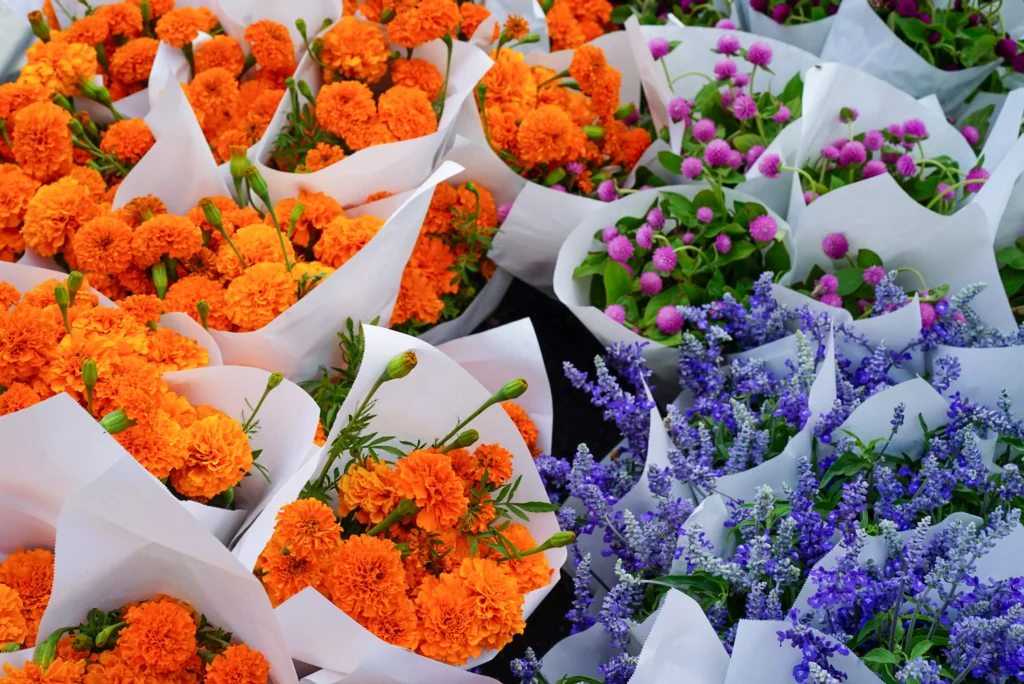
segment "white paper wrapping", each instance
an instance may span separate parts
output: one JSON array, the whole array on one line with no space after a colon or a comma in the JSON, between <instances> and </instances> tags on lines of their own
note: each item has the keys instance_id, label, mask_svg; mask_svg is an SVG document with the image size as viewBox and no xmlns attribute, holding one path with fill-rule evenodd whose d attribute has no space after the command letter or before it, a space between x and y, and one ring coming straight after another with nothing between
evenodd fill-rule
<instances>
[{"instance_id":1,"label":"white paper wrapping","mask_svg":"<svg viewBox=\"0 0 1024 684\"><path fill-rule=\"evenodd\" d=\"M303 19L307 27L307 37L311 40L325 18L337 23L342 13L341 3L330 0L291 0L284 2L277 0L217 0L218 7L216 13L227 33L238 39L246 53L250 52L244 40L244 29L257 21L268 20L281 24L287 28L294 46L297 61L305 52L305 46L295 24L297 19Z\"/></svg>"},{"instance_id":2,"label":"white paper wrapping","mask_svg":"<svg viewBox=\"0 0 1024 684\"><path fill-rule=\"evenodd\" d=\"M84 621L90 608L112 610L132 601L151 599L162 592L188 602L215 624L233 633L238 640L261 652L270 665L273 684L297 684L297 677L279 624L259 581L170 496L164 487L131 459L121 459L97 479L68 498L58 518L55 573L52 596L40 626L41 635Z\"/></svg>"},{"instance_id":3,"label":"white paper wrapping","mask_svg":"<svg viewBox=\"0 0 1024 684\"><path fill-rule=\"evenodd\" d=\"M835 16L829 16L824 19L801 24L785 25L779 24L766 14L751 10L749 0L736 0L743 9L747 28L753 34L766 37L789 44L816 55L820 55L835 21Z\"/></svg>"},{"instance_id":4,"label":"white paper wrapping","mask_svg":"<svg viewBox=\"0 0 1024 684\"><path fill-rule=\"evenodd\" d=\"M1019 415L1020 407L1024 401L1024 378L1015 370L1024 367L1024 346L996 348L961 348L941 346L931 351L928 358L932 364L938 359L944 357L954 357L958 360L961 371L959 378L952 383L946 393L948 396L959 391L962 396L994 409L998 404L1002 390L1006 389L1013 403L1013 411Z\"/></svg>"},{"instance_id":5,"label":"white paper wrapping","mask_svg":"<svg viewBox=\"0 0 1024 684\"><path fill-rule=\"evenodd\" d=\"M376 394L375 417L366 430L406 440L428 440L445 434L458 422L458 417L469 415L491 395L471 375L442 353L418 339L375 326L364 326L365 352L360 371L318 458L310 461L281 489L238 541L233 552L246 568L252 568L273 532L278 507L296 499L304 483L324 466L333 440L392 358L411 349L418 355L418 365L407 377L384 383ZM288 639L293 657L308 664L341 673L352 673L360 664L366 652L380 641L311 587L278 606L276 612ZM500 406L491 406L469 425L481 434L481 443L499 443L512 452L514 477L523 476L516 501L547 501L547 495L531 456L512 421ZM551 549L544 553L554 571L549 585L525 595L524 618L529 616L558 580L558 570L568 555L564 549ZM553 513L531 515L527 525L538 544L559 530ZM479 665L495 655L491 651L470 662L470 666ZM444 389L443 399L439 400L439 387Z\"/></svg>"},{"instance_id":6,"label":"white paper wrapping","mask_svg":"<svg viewBox=\"0 0 1024 684\"><path fill-rule=\"evenodd\" d=\"M997 108L997 113L982 151L986 168L998 175L1001 182L1013 184L1005 209L1000 216L995 217L995 228L994 246L997 250L1010 245L1024 232L1024 195L1020 182L1021 164L1020 160L1024 146L1019 139L1020 123L1024 115L1024 88L1019 88L1006 95L1001 107ZM986 185L996 179L990 178ZM983 186L982 191L990 189Z\"/></svg>"},{"instance_id":7,"label":"white paper wrapping","mask_svg":"<svg viewBox=\"0 0 1024 684\"><path fill-rule=\"evenodd\" d=\"M404 649L381 642L372 646L366 656L354 671L348 675L328 670L320 670L301 680L302 684L482 684L489 683L497 684L497 680L469 672L435 661L423 658Z\"/></svg>"}]
</instances>

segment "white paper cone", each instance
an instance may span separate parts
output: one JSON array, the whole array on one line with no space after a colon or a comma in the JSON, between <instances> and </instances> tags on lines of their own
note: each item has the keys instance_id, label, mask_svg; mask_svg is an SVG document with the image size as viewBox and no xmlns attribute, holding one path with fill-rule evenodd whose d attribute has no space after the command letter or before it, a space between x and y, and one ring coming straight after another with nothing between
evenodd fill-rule
<instances>
[{"instance_id":1,"label":"white paper cone","mask_svg":"<svg viewBox=\"0 0 1024 684\"><path fill-rule=\"evenodd\" d=\"M945 394L949 396L956 392L960 392L962 396L994 409L998 404L1002 389L1006 390L1013 401L1014 411L1019 412L1018 408L1024 400L1024 378L1014 370L1024 367L1024 346L997 348L962 348L939 346L929 354L931 363L942 357L954 357L958 360L961 371L959 378L952 383Z\"/></svg>"},{"instance_id":2,"label":"white paper cone","mask_svg":"<svg viewBox=\"0 0 1024 684\"><path fill-rule=\"evenodd\" d=\"M747 20L746 25L751 33L769 38L792 45L815 55L820 55L835 21L835 16L829 16L824 19L801 24L785 25L779 24L766 14L751 9L749 0L736 0L745 10L744 15Z\"/></svg>"},{"instance_id":3,"label":"white paper cone","mask_svg":"<svg viewBox=\"0 0 1024 684\"><path fill-rule=\"evenodd\" d=\"M270 603L259 581L170 496L164 487L131 459L122 459L96 480L67 499L58 519L55 575L50 603L41 623L40 634L49 634L61 627L84 621L90 608L112 610L132 601L151 599L161 592L190 603L214 624L234 633L236 639L261 652L269 663L274 684L297 684L297 679L280 626L274 618Z\"/></svg>"},{"instance_id":4,"label":"white paper cone","mask_svg":"<svg viewBox=\"0 0 1024 684\"><path fill-rule=\"evenodd\" d=\"M379 643L371 646L368 654L350 675L327 670L321 670L302 680L303 684L483 684L490 683L497 684L497 680L469 672L435 661L422 658L404 649L386 643Z\"/></svg>"},{"instance_id":5,"label":"white paper cone","mask_svg":"<svg viewBox=\"0 0 1024 684\"><path fill-rule=\"evenodd\" d=\"M303 19L307 27L307 37L311 40L325 18L337 23L342 13L341 3L330 0L291 0L284 2L277 0L218 0L219 8L217 15L228 34L238 39L248 54L248 46L244 40L244 29L260 20L269 20L281 24L287 28L296 51L296 60L306 52L301 36L295 24L297 19ZM239 33L229 30L230 26Z\"/></svg>"}]
</instances>

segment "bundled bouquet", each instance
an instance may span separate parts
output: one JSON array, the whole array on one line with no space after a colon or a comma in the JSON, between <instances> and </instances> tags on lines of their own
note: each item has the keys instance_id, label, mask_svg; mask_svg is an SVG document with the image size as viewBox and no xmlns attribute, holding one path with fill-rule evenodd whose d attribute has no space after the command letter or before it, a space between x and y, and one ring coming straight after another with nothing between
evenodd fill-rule
<instances>
[{"instance_id":1,"label":"bundled bouquet","mask_svg":"<svg viewBox=\"0 0 1024 684\"><path fill-rule=\"evenodd\" d=\"M546 18L547 27L551 42L551 51L575 49L615 29L614 23L621 23L629 14L621 8L613 13L613 5L607 0L546 0L542 5Z\"/></svg>"},{"instance_id":2,"label":"bundled bouquet","mask_svg":"<svg viewBox=\"0 0 1024 684\"><path fill-rule=\"evenodd\" d=\"M50 599L53 579L54 553L48 548L23 548L12 551L0 564L0 613L4 618L0 623L0 652L8 653L36 646L40 621Z\"/></svg>"},{"instance_id":3,"label":"bundled bouquet","mask_svg":"<svg viewBox=\"0 0 1024 684\"><path fill-rule=\"evenodd\" d=\"M823 20L836 14L839 8L840 0L825 0L825 2L814 2L814 0L751 0L748 5L754 11L770 17L776 23L780 25L800 25Z\"/></svg>"},{"instance_id":4,"label":"bundled bouquet","mask_svg":"<svg viewBox=\"0 0 1024 684\"><path fill-rule=\"evenodd\" d=\"M688 0L677 5L673 5L649 0L640 0L619 5L611 13L611 23L620 24L626 23L634 15L640 23L645 25L666 24L670 15L679 22L687 26L704 27L712 27L724 29L737 29L739 22L737 15L739 7L728 0L716 0L715 2L701 3Z\"/></svg>"}]
</instances>

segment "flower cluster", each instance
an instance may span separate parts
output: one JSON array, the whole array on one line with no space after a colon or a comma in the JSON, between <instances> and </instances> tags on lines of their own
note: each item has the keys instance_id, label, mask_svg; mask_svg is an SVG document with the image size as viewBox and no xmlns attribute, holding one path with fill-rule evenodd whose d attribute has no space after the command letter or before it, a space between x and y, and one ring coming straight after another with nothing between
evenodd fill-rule
<instances>
[{"instance_id":1,"label":"flower cluster","mask_svg":"<svg viewBox=\"0 0 1024 684\"><path fill-rule=\"evenodd\" d=\"M575 49L569 69L558 73L544 67L527 65L522 54L499 46L490 54L496 62L476 88L477 106L488 142L501 159L523 177L556 190L610 201L616 198L618 185L628 174L652 142L647 129L634 126L638 118L634 103L620 105L619 96L621 73L609 65L601 48L585 45Z\"/></svg>"},{"instance_id":2,"label":"flower cluster","mask_svg":"<svg viewBox=\"0 0 1024 684\"><path fill-rule=\"evenodd\" d=\"M815 21L819 21L836 14L841 0L751 0L750 7L754 10L770 17L777 23L781 25L800 25Z\"/></svg>"},{"instance_id":3,"label":"flower cluster","mask_svg":"<svg viewBox=\"0 0 1024 684\"><path fill-rule=\"evenodd\" d=\"M543 4L552 51L575 49L615 28L612 18L613 5L607 0L548 0Z\"/></svg>"},{"instance_id":4,"label":"flower cluster","mask_svg":"<svg viewBox=\"0 0 1024 684\"><path fill-rule=\"evenodd\" d=\"M80 684L102 681L139 681L150 678L182 682L206 681L210 684L264 684L268 681L270 666L264 656L243 643L233 643L233 634L211 624L189 604L167 595L158 595L152 599L128 604L109 612L98 609L90 610L86 622L59 630L40 643L33 658L20 668L4 664L4 679L14 684L44 681L60 684Z\"/></svg>"},{"instance_id":5,"label":"flower cluster","mask_svg":"<svg viewBox=\"0 0 1024 684\"><path fill-rule=\"evenodd\" d=\"M48 548L17 549L0 562L0 643L5 646L4 651L32 648L36 645L39 623L48 604L53 584L54 554Z\"/></svg>"}]
</instances>

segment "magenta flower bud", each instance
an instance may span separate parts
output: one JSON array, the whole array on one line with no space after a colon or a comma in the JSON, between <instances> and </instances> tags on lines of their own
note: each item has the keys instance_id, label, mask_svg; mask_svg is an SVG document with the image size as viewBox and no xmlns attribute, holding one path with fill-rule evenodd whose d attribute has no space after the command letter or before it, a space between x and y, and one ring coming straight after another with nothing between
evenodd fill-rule
<instances>
[{"instance_id":1,"label":"magenta flower bud","mask_svg":"<svg viewBox=\"0 0 1024 684\"><path fill-rule=\"evenodd\" d=\"M617 323L622 324L625 322L626 314L624 307L618 304L613 304L606 307L605 312L604 310L605 315Z\"/></svg>"},{"instance_id":2,"label":"magenta flower bud","mask_svg":"<svg viewBox=\"0 0 1024 684\"><path fill-rule=\"evenodd\" d=\"M966 319L963 313L959 311L955 311L953 315L953 320L958 323L966 323Z\"/></svg>"},{"instance_id":3,"label":"magenta flower bud","mask_svg":"<svg viewBox=\"0 0 1024 684\"><path fill-rule=\"evenodd\" d=\"M839 117L840 122L845 123L851 123L856 121L859 117L859 112L856 108L850 107L846 107L847 112L841 111Z\"/></svg>"},{"instance_id":4,"label":"magenta flower bud","mask_svg":"<svg viewBox=\"0 0 1024 684\"><path fill-rule=\"evenodd\" d=\"M1000 57L1006 60L1012 60L1016 55L1018 51L1018 46L1015 40L1007 37L1000 39L995 48L995 53Z\"/></svg>"},{"instance_id":5,"label":"magenta flower bud","mask_svg":"<svg viewBox=\"0 0 1024 684\"><path fill-rule=\"evenodd\" d=\"M618 235L618 228L614 225L609 225L602 230L602 242L609 243L612 239Z\"/></svg>"},{"instance_id":6,"label":"magenta flower bud","mask_svg":"<svg viewBox=\"0 0 1024 684\"><path fill-rule=\"evenodd\" d=\"M818 197L817 193L810 190L806 190L808 191L804 191L803 197L805 204L809 204Z\"/></svg>"},{"instance_id":7,"label":"magenta flower bud","mask_svg":"<svg viewBox=\"0 0 1024 684\"><path fill-rule=\"evenodd\" d=\"M861 164L865 162L867 158L867 152L864 145L857 141L849 141L840 151L839 163L843 166L848 166L852 164Z\"/></svg>"},{"instance_id":8,"label":"magenta flower bud","mask_svg":"<svg viewBox=\"0 0 1024 684\"><path fill-rule=\"evenodd\" d=\"M504 223L512 209L513 203L511 202L505 202L500 205L497 210L497 216L499 224Z\"/></svg>"},{"instance_id":9,"label":"magenta flower bud","mask_svg":"<svg viewBox=\"0 0 1024 684\"><path fill-rule=\"evenodd\" d=\"M649 40L649 47L652 58L657 60L668 54L670 50L670 45L668 40L662 37L657 37Z\"/></svg>"},{"instance_id":10,"label":"magenta flower bud","mask_svg":"<svg viewBox=\"0 0 1024 684\"><path fill-rule=\"evenodd\" d=\"M574 175L579 175L583 173L584 169L583 164L578 161L574 161L569 163L565 167L566 171Z\"/></svg>"},{"instance_id":11,"label":"magenta flower bud","mask_svg":"<svg viewBox=\"0 0 1024 684\"><path fill-rule=\"evenodd\" d=\"M677 255L671 246L663 246L654 250L652 258L652 262L656 270L662 273L668 274L673 270L677 262Z\"/></svg>"},{"instance_id":12,"label":"magenta flower bud","mask_svg":"<svg viewBox=\"0 0 1024 684\"><path fill-rule=\"evenodd\" d=\"M976 127L969 125L963 128L961 132L966 141L972 146L978 143L980 136L979 132Z\"/></svg>"},{"instance_id":13,"label":"magenta flower bud","mask_svg":"<svg viewBox=\"0 0 1024 684\"><path fill-rule=\"evenodd\" d=\"M955 198L955 191L950 190L951 185L944 183L940 183L937 187L937 194L942 196L945 199L951 200Z\"/></svg>"},{"instance_id":14,"label":"magenta flower bud","mask_svg":"<svg viewBox=\"0 0 1024 684\"><path fill-rule=\"evenodd\" d=\"M886 275L884 268L881 266L875 265L877 266L872 266L865 269L862 276L865 283L872 286L879 284Z\"/></svg>"},{"instance_id":15,"label":"magenta flower bud","mask_svg":"<svg viewBox=\"0 0 1024 684\"><path fill-rule=\"evenodd\" d=\"M681 172L684 177L691 180L698 178L701 174L703 170L703 166L701 160L695 157L686 157L681 165Z\"/></svg>"},{"instance_id":16,"label":"magenta flower bud","mask_svg":"<svg viewBox=\"0 0 1024 684\"><path fill-rule=\"evenodd\" d=\"M733 83L737 86L742 88L748 85L750 81L750 77L745 73L739 72L733 78Z\"/></svg>"},{"instance_id":17,"label":"magenta flower bud","mask_svg":"<svg viewBox=\"0 0 1024 684\"><path fill-rule=\"evenodd\" d=\"M681 121L689 115L691 111L689 103L683 98L674 98L668 102L668 112L673 121L677 122Z\"/></svg>"},{"instance_id":18,"label":"magenta flower bud","mask_svg":"<svg viewBox=\"0 0 1024 684\"><path fill-rule=\"evenodd\" d=\"M833 274L826 274L822 276L818 282L819 287L823 290L824 293L833 293L837 291L839 283L838 282L838 278Z\"/></svg>"},{"instance_id":19,"label":"magenta flower bud","mask_svg":"<svg viewBox=\"0 0 1024 684\"><path fill-rule=\"evenodd\" d=\"M689 245L695 240L696 236L693 232L688 232L683 235L682 241L684 245Z\"/></svg>"},{"instance_id":20,"label":"magenta flower bud","mask_svg":"<svg viewBox=\"0 0 1024 684\"><path fill-rule=\"evenodd\" d=\"M650 225L644 224L637 230L636 237L636 241L639 246L645 249L650 249L653 245L653 230Z\"/></svg>"},{"instance_id":21,"label":"magenta flower bud","mask_svg":"<svg viewBox=\"0 0 1024 684\"><path fill-rule=\"evenodd\" d=\"M933 305L927 302L921 302L919 303L922 327L926 329L931 327L935 324L937 317L936 311Z\"/></svg>"},{"instance_id":22,"label":"magenta flower bud","mask_svg":"<svg viewBox=\"0 0 1024 684\"><path fill-rule=\"evenodd\" d=\"M858 309L861 314L865 313L869 307L873 304L873 300L857 299L857 305Z\"/></svg>"},{"instance_id":23,"label":"magenta flower bud","mask_svg":"<svg viewBox=\"0 0 1024 684\"><path fill-rule=\"evenodd\" d=\"M843 233L835 232L826 235L822 241L822 249L825 255L834 260L840 259L846 256L849 251L849 244Z\"/></svg>"},{"instance_id":24,"label":"magenta flower bud","mask_svg":"<svg viewBox=\"0 0 1024 684\"><path fill-rule=\"evenodd\" d=\"M831 160L835 160L839 158L840 150L833 145L828 145L823 147L821 151L821 156L825 158Z\"/></svg>"},{"instance_id":25,"label":"magenta flower bud","mask_svg":"<svg viewBox=\"0 0 1024 684\"><path fill-rule=\"evenodd\" d=\"M824 304L837 308L842 308L843 304L842 298L838 294L832 293L826 293L819 300Z\"/></svg>"},{"instance_id":26,"label":"magenta flower bud","mask_svg":"<svg viewBox=\"0 0 1024 684\"><path fill-rule=\"evenodd\" d=\"M761 156L766 149L760 145L755 145L750 148L745 156L746 161L749 166L753 166Z\"/></svg>"},{"instance_id":27,"label":"magenta flower bud","mask_svg":"<svg viewBox=\"0 0 1024 684\"><path fill-rule=\"evenodd\" d=\"M714 243L716 251L722 254L726 254L731 251L732 245L731 238L724 233L720 233L716 238Z\"/></svg>"},{"instance_id":28,"label":"magenta flower bud","mask_svg":"<svg viewBox=\"0 0 1024 684\"><path fill-rule=\"evenodd\" d=\"M613 238L608 244L608 253L610 258L620 263L624 263L633 256L634 251L634 247L631 241L625 236L620 235Z\"/></svg>"},{"instance_id":29,"label":"magenta flower bud","mask_svg":"<svg viewBox=\"0 0 1024 684\"><path fill-rule=\"evenodd\" d=\"M898 138L902 138L904 134L903 127L899 124L892 124L887 127L887 131L892 135Z\"/></svg>"},{"instance_id":30,"label":"magenta flower bud","mask_svg":"<svg viewBox=\"0 0 1024 684\"><path fill-rule=\"evenodd\" d=\"M734 22L728 19L721 19L715 24L715 28L730 30L737 30L737 27Z\"/></svg>"},{"instance_id":31,"label":"magenta flower bud","mask_svg":"<svg viewBox=\"0 0 1024 684\"><path fill-rule=\"evenodd\" d=\"M779 110L771 117L773 122L780 124L788 122L791 117L791 112L788 107L784 105L780 105Z\"/></svg>"},{"instance_id":32,"label":"magenta flower bud","mask_svg":"<svg viewBox=\"0 0 1024 684\"><path fill-rule=\"evenodd\" d=\"M660 230L665 225L665 218L661 209L657 207L654 207L647 213L646 218L647 224L654 229Z\"/></svg>"},{"instance_id":33,"label":"magenta flower bud","mask_svg":"<svg viewBox=\"0 0 1024 684\"><path fill-rule=\"evenodd\" d=\"M772 60L772 49L768 44L761 42L755 42L749 47L747 55L747 61L758 66L764 67L768 67Z\"/></svg>"},{"instance_id":34,"label":"magenta flower bud","mask_svg":"<svg viewBox=\"0 0 1024 684\"><path fill-rule=\"evenodd\" d=\"M600 200L606 202L610 202L615 200L617 194L614 181L610 179L601 182L598 187L597 193Z\"/></svg>"},{"instance_id":35,"label":"magenta flower bud","mask_svg":"<svg viewBox=\"0 0 1024 684\"><path fill-rule=\"evenodd\" d=\"M718 79L719 80L728 80L736 73L737 69L736 63L730 59L722 59L717 62L714 67L714 72Z\"/></svg>"},{"instance_id":36,"label":"magenta flower bud","mask_svg":"<svg viewBox=\"0 0 1024 684\"><path fill-rule=\"evenodd\" d=\"M984 183L990 176L989 172L982 168L977 168L969 171L965 179L967 181L979 181L977 182L967 182L964 186L966 193L976 193L981 190Z\"/></svg>"},{"instance_id":37,"label":"magenta flower bud","mask_svg":"<svg viewBox=\"0 0 1024 684\"><path fill-rule=\"evenodd\" d=\"M901 156L899 153L887 152L882 152L881 156L881 160L886 164L895 164Z\"/></svg>"},{"instance_id":38,"label":"magenta flower bud","mask_svg":"<svg viewBox=\"0 0 1024 684\"><path fill-rule=\"evenodd\" d=\"M732 55L738 52L740 45L738 38L733 35L724 35L718 38L716 46L717 52L721 54Z\"/></svg>"},{"instance_id":39,"label":"magenta flower bud","mask_svg":"<svg viewBox=\"0 0 1024 684\"><path fill-rule=\"evenodd\" d=\"M781 158L776 154L770 154L761 157L758 166L759 171L765 178L774 179L778 177L780 173Z\"/></svg>"},{"instance_id":40,"label":"magenta flower bud","mask_svg":"<svg viewBox=\"0 0 1024 684\"><path fill-rule=\"evenodd\" d=\"M861 175L862 179L867 179L887 173L887 168L884 163L878 160L870 160L865 164Z\"/></svg>"},{"instance_id":41,"label":"magenta flower bud","mask_svg":"<svg viewBox=\"0 0 1024 684\"><path fill-rule=\"evenodd\" d=\"M844 138L840 138L832 142L830 145L840 151L845 147L848 142L848 140Z\"/></svg>"},{"instance_id":42,"label":"magenta flower bud","mask_svg":"<svg viewBox=\"0 0 1024 684\"><path fill-rule=\"evenodd\" d=\"M756 117L758 113L758 109L756 104L752 98L747 95L741 95L733 101L733 113L736 118L741 121L745 121Z\"/></svg>"},{"instance_id":43,"label":"magenta flower bud","mask_svg":"<svg viewBox=\"0 0 1024 684\"><path fill-rule=\"evenodd\" d=\"M916 118L907 119L903 124L903 132L904 136L908 136L920 139L928 138L928 131L924 122Z\"/></svg>"},{"instance_id":44,"label":"magenta flower bud","mask_svg":"<svg viewBox=\"0 0 1024 684\"><path fill-rule=\"evenodd\" d=\"M880 131L872 130L865 133L863 144L866 150L873 151L877 151L881 149L884 143L884 137Z\"/></svg>"},{"instance_id":45,"label":"magenta flower bud","mask_svg":"<svg viewBox=\"0 0 1024 684\"><path fill-rule=\"evenodd\" d=\"M672 335L680 331L683 324L684 320L676 307L672 306L665 306L660 309L656 318L656 323L659 329L662 332L668 335Z\"/></svg>"},{"instance_id":46,"label":"magenta flower bud","mask_svg":"<svg viewBox=\"0 0 1024 684\"><path fill-rule=\"evenodd\" d=\"M729 154L728 165L732 168L736 170L740 169L744 163L744 157L742 153L737 150L732 150Z\"/></svg>"},{"instance_id":47,"label":"magenta flower bud","mask_svg":"<svg viewBox=\"0 0 1024 684\"><path fill-rule=\"evenodd\" d=\"M702 119L695 124L692 130L694 138L700 142L705 143L713 139L716 133L716 127L713 121L709 119Z\"/></svg>"},{"instance_id":48,"label":"magenta flower bud","mask_svg":"<svg viewBox=\"0 0 1024 684\"><path fill-rule=\"evenodd\" d=\"M563 185L559 184L555 184L555 185L550 186L550 189L559 192L566 193L567 189Z\"/></svg>"},{"instance_id":49,"label":"magenta flower bud","mask_svg":"<svg viewBox=\"0 0 1024 684\"><path fill-rule=\"evenodd\" d=\"M780 4L773 9L771 15L774 21L779 24L783 24L788 17L791 11L788 5Z\"/></svg>"},{"instance_id":50,"label":"magenta flower bud","mask_svg":"<svg viewBox=\"0 0 1024 684\"><path fill-rule=\"evenodd\" d=\"M749 230L752 237L756 240L762 242L769 242L773 240L778 232L778 228L776 220L772 217L768 215L762 215L757 217L750 223Z\"/></svg>"},{"instance_id":51,"label":"magenta flower bud","mask_svg":"<svg viewBox=\"0 0 1024 684\"><path fill-rule=\"evenodd\" d=\"M903 154L896 162L896 169L899 174L905 177L910 177L915 175L918 169L915 161L912 156L908 154Z\"/></svg>"},{"instance_id":52,"label":"magenta flower bud","mask_svg":"<svg viewBox=\"0 0 1024 684\"><path fill-rule=\"evenodd\" d=\"M704 161L710 166L723 166L728 164L731 149L729 145L725 140L720 139L716 139L709 142L704 152Z\"/></svg>"},{"instance_id":53,"label":"magenta flower bud","mask_svg":"<svg viewBox=\"0 0 1024 684\"><path fill-rule=\"evenodd\" d=\"M699 207L696 212L696 216L699 221L706 224L711 222L714 217L714 213L712 209L708 207Z\"/></svg>"},{"instance_id":54,"label":"magenta flower bud","mask_svg":"<svg viewBox=\"0 0 1024 684\"><path fill-rule=\"evenodd\" d=\"M645 294L650 296L659 293L663 287L663 282L661 277L656 273L652 271L644 272L640 277L640 281L641 291Z\"/></svg>"},{"instance_id":55,"label":"magenta flower bud","mask_svg":"<svg viewBox=\"0 0 1024 684\"><path fill-rule=\"evenodd\" d=\"M734 94L731 88L721 93L720 98L722 108L728 109L732 104L735 98Z\"/></svg>"}]
</instances>

